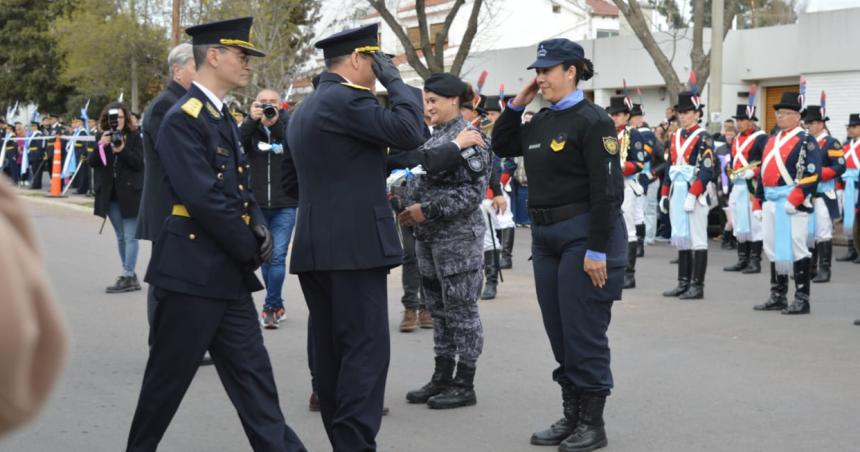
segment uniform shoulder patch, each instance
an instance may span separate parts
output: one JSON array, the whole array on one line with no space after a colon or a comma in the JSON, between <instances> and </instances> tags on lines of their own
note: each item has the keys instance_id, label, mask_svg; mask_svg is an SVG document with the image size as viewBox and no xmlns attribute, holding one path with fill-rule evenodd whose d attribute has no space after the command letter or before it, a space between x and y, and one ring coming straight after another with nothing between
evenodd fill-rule
<instances>
[{"instance_id":1,"label":"uniform shoulder patch","mask_svg":"<svg viewBox=\"0 0 860 452\"><path fill-rule=\"evenodd\" d=\"M221 115L215 107L209 102L207 102L206 105L207 110L211 116L215 119L220 119Z\"/></svg>"},{"instance_id":2,"label":"uniform shoulder patch","mask_svg":"<svg viewBox=\"0 0 860 452\"><path fill-rule=\"evenodd\" d=\"M603 145L606 152L610 155L615 155L619 152L619 147L618 142L616 137L603 137Z\"/></svg>"},{"instance_id":3,"label":"uniform shoulder patch","mask_svg":"<svg viewBox=\"0 0 860 452\"><path fill-rule=\"evenodd\" d=\"M181 110L190 116L196 119L200 112L203 107L203 103L199 99L191 97L181 106Z\"/></svg>"},{"instance_id":4,"label":"uniform shoulder patch","mask_svg":"<svg viewBox=\"0 0 860 452\"><path fill-rule=\"evenodd\" d=\"M370 89L366 87L346 82L342 82L339 84L355 89L365 91L370 91Z\"/></svg>"}]
</instances>

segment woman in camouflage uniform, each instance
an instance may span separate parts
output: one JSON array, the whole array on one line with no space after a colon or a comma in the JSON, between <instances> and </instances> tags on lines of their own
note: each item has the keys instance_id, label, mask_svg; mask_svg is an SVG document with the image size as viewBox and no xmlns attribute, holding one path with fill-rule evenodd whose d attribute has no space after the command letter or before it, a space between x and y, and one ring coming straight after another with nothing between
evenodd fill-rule
<instances>
[{"instance_id":1,"label":"woman in camouflage uniform","mask_svg":"<svg viewBox=\"0 0 860 452\"><path fill-rule=\"evenodd\" d=\"M459 153L462 157L457 164L446 169L428 170L427 174L416 179L409 194L408 207L398 216L403 225L415 228L416 251L425 299L433 317L436 364L431 381L420 389L407 393L407 400L412 403L427 403L430 408L443 409L476 404L473 382L477 360L483 348L483 334L477 306L482 284L484 222L479 208L487 187L491 165L487 137L464 120L459 111L460 102L473 96L464 82L454 75L442 73L431 76L425 83L425 113L429 114L434 129L430 139L424 144L424 150L448 148L450 153Z\"/></svg>"}]
</instances>

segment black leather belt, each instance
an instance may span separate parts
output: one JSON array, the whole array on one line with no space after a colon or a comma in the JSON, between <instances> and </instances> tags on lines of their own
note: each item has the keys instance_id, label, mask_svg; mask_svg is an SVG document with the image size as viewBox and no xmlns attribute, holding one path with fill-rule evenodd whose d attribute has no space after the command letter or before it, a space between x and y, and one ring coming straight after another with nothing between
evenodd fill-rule
<instances>
[{"instance_id":1,"label":"black leather belt","mask_svg":"<svg viewBox=\"0 0 860 452\"><path fill-rule=\"evenodd\" d=\"M563 221L587 212L589 207L587 203L574 203L551 208L532 208L528 209L531 222L536 225L549 225Z\"/></svg>"}]
</instances>

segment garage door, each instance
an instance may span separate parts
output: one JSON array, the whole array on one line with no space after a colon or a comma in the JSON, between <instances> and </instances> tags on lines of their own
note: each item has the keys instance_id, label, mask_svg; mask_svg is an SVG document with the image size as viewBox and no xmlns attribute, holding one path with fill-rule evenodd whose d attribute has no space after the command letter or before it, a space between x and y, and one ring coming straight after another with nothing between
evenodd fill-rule
<instances>
[{"instance_id":1,"label":"garage door","mask_svg":"<svg viewBox=\"0 0 860 452\"><path fill-rule=\"evenodd\" d=\"M769 86L765 88L766 92L764 111L764 118L758 115L760 119L764 119L764 125L763 130L768 133L776 126L776 120L775 113L773 106L780 101L783 93L788 92L799 92L799 85L788 85L786 86Z\"/></svg>"}]
</instances>

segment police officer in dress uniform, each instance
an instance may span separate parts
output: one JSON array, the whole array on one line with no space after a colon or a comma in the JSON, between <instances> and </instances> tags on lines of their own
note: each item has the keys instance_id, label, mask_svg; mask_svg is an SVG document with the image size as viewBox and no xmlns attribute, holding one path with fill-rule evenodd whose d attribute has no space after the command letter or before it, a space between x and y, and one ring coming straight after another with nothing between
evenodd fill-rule
<instances>
[{"instance_id":1,"label":"police officer in dress uniform","mask_svg":"<svg viewBox=\"0 0 860 452\"><path fill-rule=\"evenodd\" d=\"M754 214L762 217L764 250L771 263L771 281L770 296L765 303L753 307L760 311L781 310L783 314L808 314L810 310L810 252L807 246L808 220L813 211L812 199L817 187L821 171L821 156L816 138L800 127L801 115L801 105L798 93L788 92L782 94L781 101L775 105L777 124L780 130L770 137L763 153L754 207ZM796 294L791 305L787 305L788 275L793 266Z\"/></svg>"},{"instance_id":2,"label":"police officer in dress uniform","mask_svg":"<svg viewBox=\"0 0 860 452\"><path fill-rule=\"evenodd\" d=\"M846 169L841 178L844 188L842 192L843 210L843 232L849 238L847 254L835 259L840 262L849 261L860 264L860 256L856 250L855 245L860 246L860 242L855 242L852 237L855 220L855 212L852 206L859 201L858 190L860 186L860 114L854 113L849 115L849 121L847 129L848 140L843 148Z\"/></svg>"},{"instance_id":3,"label":"police officer in dress uniform","mask_svg":"<svg viewBox=\"0 0 860 452\"><path fill-rule=\"evenodd\" d=\"M752 215L752 197L755 192L755 182L759 173L763 151L769 136L756 126L756 107L745 104L737 104L735 118L738 134L732 142L726 171L732 185L729 195L728 206L731 212L732 232L737 241L738 262L730 266L724 267L724 271L752 274L761 273L762 239L762 228L761 221Z\"/></svg>"},{"instance_id":4,"label":"police officer in dress uniform","mask_svg":"<svg viewBox=\"0 0 860 452\"><path fill-rule=\"evenodd\" d=\"M461 116L459 106L467 91L466 83L450 73L436 73L425 81L425 111L429 114L434 128L431 137L423 146L424 150L447 148L450 155L462 150L464 164L418 176L410 188L406 209L398 215L402 225L413 228L416 241L416 251L425 300L433 318L434 332L435 369L430 382L405 396L410 403L426 403L430 408L443 409L474 405L476 401L474 382L477 360L483 349L483 331L477 304L481 292L485 225L480 207L490 175L492 155L485 142L489 140Z\"/></svg>"},{"instance_id":5,"label":"police officer in dress uniform","mask_svg":"<svg viewBox=\"0 0 860 452\"><path fill-rule=\"evenodd\" d=\"M632 103L627 96L611 96L610 101L610 106L606 108L614 123L620 147L620 154L623 165L623 174L625 178L624 200L621 207L625 222L628 238L627 265L625 272L623 288L630 289L635 288L635 270L638 247L638 239L636 226L641 221L644 227L644 217L639 209L638 199L644 197L644 189L638 179L644 169L646 159L650 159L646 152L644 140L637 130L628 126Z\"/></svg>"},{"instance_id":6,"label":"police officer in dress uniform","mask_svg":"<svg viewBox=\"0 0 860 452\"><path fill-rule=\"evenodd\" d=\"M305 99L292 115L287 137L298 178L299 205L290 268L298 277L309 309L313 332L314 363L323 423L334 451L376 450L375 437L380 427L386 378L390 356L386 281L389 270L401 263L403 253L397 235L393 213L386 196L386 148L415 149L424 142L422 97L420 91L404 84L396 67L389 57L379 52L378 23L337 33L316 43L316 47L323 50L327 71L321 75L318 88ZM377 78L388 91L391 109L382 107L371 90Z\"/></svg>"},{"instance_id":7,"label":"police officer in dress uniform","mask_svg":"<svg viewBox=\"0 0 860 452\"><path fill-rule=\"evenodd\" d=\"M532 222L532 251L536 290L545 328L558 366L553 372L553 378L562 388L564 417L547 429L533 434L530 443L540 445L559 445L560 452L593 450L607 445L603 419L604 405L613 385L607 334L613 301L621 298L628 239L620 208L624 189L620 148L612 122L603 109L587 100L576 84L593 76L593 67L580 45L566 39L551 39L539 43L536 61L528 67L536 69L537 75L509 104L495 125L492 139L494 152L501 157L524 156L529 184L529 211ZM522 125L520 116L539 91L552 105L536 114L530 122Z\"/></svg>"},{"instance_id":8,"label":"police officer in dress uniform","mask_svg":"<svg viewBox=\"0 0 860 452\"><path fill-rule=\"evenodd\" d=\"M684 299L701 299L704 295L704 283L708 254L707 220L709 209L706 191L707 185L713 178L715 163L712 138L699 124L704 105L696 93L688 91L679 93L678 104L674 108L678 116L680 127L670 138L670 159L671 165L662 185L660 207L662 212L670 214L672 233L672 242L678 250L678 286L668 291L663 292L663 296Z\"/></svg>"},{"instance_id":9,"label":"police officer in dress uniform","mask_svg":"<svg viewBox=\"0 0 860 452\"><path fill-rule=\"evenodd\" d=\"M28 152L30 180L30 189L42 189L42 172L44 165L44 158L45 140L41 139L43 135L39 127L41 125L36 121L31 121L30 125L31 129L25 152Z\"/></svg>"},{"instance_id":10,"label":"police officer in dress uniform","mask_svg":"<svg viewBox=\"0 0 860 452\"><path fill-rule=\"evenodd\" d=\"M821 175L813 199L814 212L809 219L809 234L808 243L811 253L811 276L814 282L819 283L830 282L831 276L833 225L833 220L839 218L839 209L836 194L836 181L845 171L844 151L840 142L829 133L826 124L829 119L821 106L810 105L800 114L808 132L816 139L821 155Z\"/></svg>"},{"instance_id":11,"label":"police officer in dress uniform","mask_svg":"<svg viewBox=\"0 0 860 452\"><path fill-rule=\"evenodd\" d=\"M644 257L644 248L648 218L653 218L656 226L656 212L657 196L660 186L651 184L653 180L651 170L654 165L654 151L657 145L657 137L644 121L644 112L641 104L633 103L630 114L629 123L630 127L638 132L641 137L643 149L645 153L643 170L639 173L638 181L644 192L643 196L636 197L636 223L635 227L637 243L636 257Z\"/></svg>"},{"instance_id":12,"label":"police officer in dress uniform","mask_svg":"<svg viewBox=\"0 0 860 452\"><path fill-rule=\"evenodd\" d=\"M246 86L250 77L250 56L264 56L247 40L253 18L248 17L188 27L199 75L189 91L165 114L155 146L167 178L173 205L156 241L145 280L156 287L157 306L152 329L153 338L140 395L128 440L128 451L155 451L195 373L205 350L209 350L223 385L238 413L253 451L306 451L296 434L286 425L279 404L271 365L262 337L251 293L264 288L253 272L272 255L271 237L257 203L248 189L248 168L235 123L224 106L223 99L233 88Z\"/></svg>"}]
</instances>

